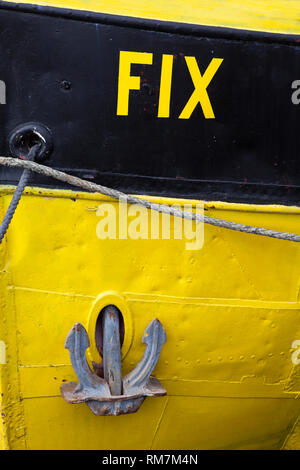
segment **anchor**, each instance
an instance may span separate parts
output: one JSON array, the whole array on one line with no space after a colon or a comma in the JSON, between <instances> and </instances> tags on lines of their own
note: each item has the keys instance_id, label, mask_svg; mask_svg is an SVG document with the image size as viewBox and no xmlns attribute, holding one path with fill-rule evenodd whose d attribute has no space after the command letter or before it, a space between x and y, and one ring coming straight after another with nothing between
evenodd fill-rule
<instances>
[{"instance_id":1,"label":"anchor","mask_svg":"<svg viewBox=\"0 0 300 470\"><path fill-rule=\"evenodd\" d=\"M162 347L166 341L166 332L158 319L153 319L145 329L142 341L146 346L143 357L136 367L122 379L121 370L121 351L119 329L119 312L115 306L109 305L103 309L103 368L104 378L98 376L91 369L86 359L86 350L90 344L88 334L81 323L76 323L69 332L65 342L65 348L69 350L71 362L79 382L69 382L61 385L61 392L64 399L70 403L86 403L96 416L127 414L137 412L146 397L166 396L166 391L159 381L150 375L157 363Z\"/></svg>"}]
</instances>

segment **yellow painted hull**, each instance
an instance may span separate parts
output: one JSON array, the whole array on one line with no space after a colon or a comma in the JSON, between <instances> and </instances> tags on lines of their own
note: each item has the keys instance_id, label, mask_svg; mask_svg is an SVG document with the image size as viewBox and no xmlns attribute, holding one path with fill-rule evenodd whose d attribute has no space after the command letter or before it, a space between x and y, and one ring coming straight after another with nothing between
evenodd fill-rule
<instances>
[{"instance_id":1,"label":"yellow painted hull","mask_svg":"<svg viewBox=\"0 0 300 470\"><path fill-rule=\"evenodd\" d=\"M300 12L300 4L298 0L246 0L242 2L237 0L144 0L46 0L19 0L18 3L33 3L38 5L83 10L134 17L191 24L197 24L211 26L219 26L240 29L280 33L299 34L300 30L299 18Z\"/></svg>"},{"instance_id":2,"label":"yellow painted hull","mask_svg":"<svg viewBox=\"0 0 300 470\"><path fill-rule=\"evenodd\" d=\"M6 364L0 365L1 412L0 442L1 448L22 449L263 449L299 446L297 421L300 409L300 368L292 362L292 343L300 338L299 291L300 250L298 244L205 226L203 249L190 251L185 249L185 240L100 240L96 235L98 205L106 200L99 195L58 190L30 189L24 195L11 225L7 239L1 246L1 308L0 339L6 343ZM136 364L144 353L141 339L144 329L153 318L158 317L167 331L167 342L162 351L155 373L167 390L168 396L160 398L148 398L136 414L117 417L95 417L86 405L70 405L60 396L60 385L65 381L76 380L64 342L71 327L78 321L86 327L92 341L88 359L99 361L93 334L97 315L107 300L117 304L122 311L125 323L125 341L123 347L123 372L127 374ZM207 215L278 230L300 233L300 208L273 206L250 206L215 202L205 204ZM3 187L1 194L1 219L9 203L12 193ZM179 202L169 199L162 202Z\"/></svg>"}]
</instances>

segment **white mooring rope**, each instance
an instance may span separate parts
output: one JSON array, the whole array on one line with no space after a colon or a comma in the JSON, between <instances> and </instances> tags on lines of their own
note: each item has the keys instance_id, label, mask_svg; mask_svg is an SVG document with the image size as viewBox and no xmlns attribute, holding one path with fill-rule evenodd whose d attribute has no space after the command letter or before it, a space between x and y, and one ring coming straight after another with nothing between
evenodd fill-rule
<instances>
[{"instance_id":1,"label":"white mooring rope","mask_svg":"<svg viewBox=\"0 0 300 470\"><path fill-rule=\"evenodd\" d=\"M208 224L215 226L246 233L270 237L289 241L300 242L300 235L286 232L280 232L264 228L257 227L214 218L207 216L171 207L165 204L154 203L148 200L126 194L117 190L93 183L82 179L34 162L8 157L0 157L0 165L12 167L18 167L33 171L38 173L81 188L93 192L97 192L122 201L125 201L130 204L135 204L163 213L169 214L178 217L185 218Z\"/></svg>"}]
</instances>

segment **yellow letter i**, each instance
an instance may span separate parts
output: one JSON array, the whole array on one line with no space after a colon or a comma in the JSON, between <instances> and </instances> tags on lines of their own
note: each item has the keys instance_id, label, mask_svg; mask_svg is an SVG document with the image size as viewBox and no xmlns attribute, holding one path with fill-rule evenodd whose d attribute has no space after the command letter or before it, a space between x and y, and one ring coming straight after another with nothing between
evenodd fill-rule
<instances>
[{"instance_id":1,"label":"yellow letter i","mask_svg":"<svg viewBox=\"0 0 300 470\"><path fill-rule=\"evenodd\" d=\"M158 115L159 118L168 118L170 114L170 103L171 93L172 79L173 59L173 55L163 54L162 59L161 75L160 90L159 98Z\"/></svg>"}]
</instances>

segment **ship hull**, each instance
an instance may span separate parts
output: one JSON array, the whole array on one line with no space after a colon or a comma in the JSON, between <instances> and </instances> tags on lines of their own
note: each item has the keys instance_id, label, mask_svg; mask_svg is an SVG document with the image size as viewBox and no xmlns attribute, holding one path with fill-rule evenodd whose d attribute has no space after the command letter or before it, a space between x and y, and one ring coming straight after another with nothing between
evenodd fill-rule
<instances>
[{"instance_id":1,"label":"ship hull","mask_svg":"<svg viewBox=\"0 0 300 470\"><path fill-rule=\"evenodd\" d=\"M195 224L180 232L172 217L167 221L161 214L155 220L160 232L154 237L150 211L143 212L143 229L138 228L133 207L96 193L81 192L51 179L32 174L31 185L25 191L0 250L1 275L0 370L0 449L299 449L300 378L298 352L300 341L300 253L298 243L198 224L201 236L197 239ZM197 25L174 23L173 17L159 19L114 17L97 13L7 4L0 8L0 46L6 59L0 68L6 86L7 100L0 125L2 133L1 154L9 154L9 136L15 126L35 120L49 127L54 141L53 155L42 163L92 181L161 202L229 221L291 233L300 233L300 227L297 107L291 100L299 56L296 25L285 32L281 28L256 31L245 20L237 31L235 25ZM143 356L142 334L149 323L157 317L168 335L154 373L168 393L165 397L147 398L136 413L120 416L95 416L86 404L68 404L61 395L60 386L77 379L64 343L72 326L80 321L91 339L87 355L89 365L102 362L95 340L97 319L104 306L115 304L124 319L124 342L122 348L122 376L131 371ZM196 61L203 76L213 59L222 60L208 85L200 89L208 95L197 103L188 118L183 112L195 88L190 66ZM0 168L0 214L3 219L21 172ZM133 58L128 78L138 74L142 88L129 89L126 100L123 95L120 52L149 54ZM173 74L170 82L162 72L163 56L173 56Z\"/></svg>"}]
</instances>

